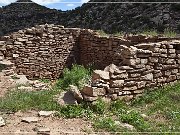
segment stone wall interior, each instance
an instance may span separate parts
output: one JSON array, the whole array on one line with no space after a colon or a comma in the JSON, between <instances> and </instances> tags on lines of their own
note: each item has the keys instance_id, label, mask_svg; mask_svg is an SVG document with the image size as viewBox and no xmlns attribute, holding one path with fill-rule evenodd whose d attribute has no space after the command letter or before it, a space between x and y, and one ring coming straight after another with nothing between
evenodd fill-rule
<instances>
[{"instance_id":1,"label":"stone wall interior","mask_svg":"<svg viewBox=\"0 0 180 135\"><path fill-rule=\"evenodd\" d=\"M38 78L44 78L57 79L61 74L65 67L69 67L74 63L82 64L86 66L91 65L98 69L93 72L91 84L84 87L81 92L85 101L93 101L100 97L110 97L113 101L119 97L128 96L134 97L144 92L144 88L161 86L166 84L174 82L180 79L180 39L176 38L154 37L149 37L141 35L136 36L134 35L123 37L115 37L111 36L107 37L103 37L94 31L89 29L69 28L65 28L59 25L50 25L46 24L23 30L1 37L0 38L0 52L1 60L5 58L9 60L15 64L17 74L25 74L29 79Z\"/></svg>"}]
</instances>

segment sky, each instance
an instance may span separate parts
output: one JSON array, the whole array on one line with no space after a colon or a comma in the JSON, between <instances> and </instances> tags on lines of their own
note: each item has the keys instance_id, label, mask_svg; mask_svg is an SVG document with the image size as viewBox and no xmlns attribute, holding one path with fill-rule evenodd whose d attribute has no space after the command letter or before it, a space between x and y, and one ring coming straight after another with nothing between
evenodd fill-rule
<instances>
[{"instance_id":1,"label":"sky","mask_svg":"<svg viewBox=\"0 0 180 135\"><path fill-rule=\"evenodd\" d=\"M32 1L37 3L41 5L43 5L49 8L53 9L64 10L62 11L70 10L82 5L82 4L87 2L90 0L32 0ZM4 6L16 1L18 0L0 0L0 6Z\"/></svg>"}]
</instances>

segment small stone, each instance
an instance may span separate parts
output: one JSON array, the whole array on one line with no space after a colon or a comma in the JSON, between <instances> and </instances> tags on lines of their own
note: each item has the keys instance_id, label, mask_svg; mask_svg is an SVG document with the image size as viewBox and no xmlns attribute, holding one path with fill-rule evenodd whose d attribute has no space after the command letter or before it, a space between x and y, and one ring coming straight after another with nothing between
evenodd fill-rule
<instances>
[{"instance_id":1,"label":"small stone","mask_svg":"<svg viewBox=\"0 0 180 135\"><path fill-rule=\"evenodd\" d=\"M5 121L1 116L0 118L0 127L5 126L6 125Z\"/></svg>"},{"instance_id":2,"label":"small stone","mask_svg":"<svg viewBox=\"0 0 180 135\"><path fill-rule=\"evenodd\" d=\"M50 129L46 127L38 127L34 128L34 131L38 132L36 133L39 134L46 135L50 135Z\"/></svg>"},{"instance_id":3,"label":"small stone","mask_svg":"<svg viewBox=\"0 0 180 135\"><path fill-rule=\"evenodd\" d=\"M83 95L84 101L89 101L90 102L95 101L99 98L97 97L91 97L87 95Z\"/></svg>"},{"instance_id":4,"label":"small stone","mask_svg":"<svg viewBox=\"0 0 180 135\"><path fill-rule=\"evenodd\" d=\"M41 116L47 117L52 115L56 112L54 111L42 111L38 112L38 115Z\"/></svg>"},{"instance_id":5,"label":"small stone","mask_svg":"<svg viewBox=\"0 0 180 135\"><path fill-rule=\"evenodd\" d=\"M119 125L122 127L126 128L132 131L133 130L135 130L134 126L131 125L126 123L120 123Z\"/></svg>"},{"instance_id":6,"label":"small stone","mask_svg":"<svg viewBox=\"0 0 180 135\"><path fill-rule=\"evenodd\" d=\"M28 82L28 80L25 75L17 75L17 78L20 78L15 80L16 84L27 84Z\"/></svg>"},{"instance_id":7,"label":"small stone","mask_svg":"<svg viewBox=\"0 0 180 135\"><path fill-rule=\"evenodd\" d=\"M23 119L22 117L22 122L30 123L34 123L38 122L38 117L24 117Z\"/></svg>"},{"instance_id":8,"label":"small stone","mask_svg":"<svg viewBox=\"0 0 180 135\"><path fill-rule=\"evenodd\" d=\"M32 91L34 89L31 87L25 86L21 86L17 88L20 90L25 90Z\"/></svg>"}]
</instances>

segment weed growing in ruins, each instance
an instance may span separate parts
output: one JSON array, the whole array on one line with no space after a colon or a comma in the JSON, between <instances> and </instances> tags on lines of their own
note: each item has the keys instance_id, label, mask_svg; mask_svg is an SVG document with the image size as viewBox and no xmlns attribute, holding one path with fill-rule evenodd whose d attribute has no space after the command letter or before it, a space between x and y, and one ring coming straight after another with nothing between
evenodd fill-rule
<instances>
[{"instance_id":1,"label":"weed growing in ruins","mask_svg":"<svg viewBox=\"0 0 180 135\"><path fill-rule=\"evenodd\" d=\"M167 37L173 38L177 36L177 33L173 30L169 28L167 28L164 30L164 34L166 38Z\"/></svg>"},{"instance_id":2,"label":"weed growing in ruins","mask_svg":"<svg viewBox=\"0 0 180 135\"><path fill-rule=\"evenodd\" d=\"M6 68L6 65L2 64L0 64L0 72Z\"/></svg>"},{"instance_id":3,"label":"weed growing in ruins","mask_svg":"<svg viewBox=\"0 0 180 135\"><path fill-rule=\"evenodd\" d=\"M101 34L99 35L102 36L106 36L104 37L110 36L102 30L97 30L97 33Z\"/></svg>"},{"instance_id":4,"label":"weed growing in ruins","mask_svg":"<svg viewBox=\"0 0 180 135\"><path fill-rule=\"evenodd\" d=\"M90 69L86 69L86 68L80 65L73 65L71 69L65 68L63 72L63 78L60 78L57 82L57 87L58 87L64 90L68 88L70 84L71 85L74 85L80 88L88 81L91 73L91 70Z\"/></svg>"},{"instance_id":5,"label":"weed growing in ruins","mask_svg":"<svg viewBox=\"0 0 180 135\"><path fill-rule=\"evenodd\" d=\"M145 30L140 34L143 34L147 36L153 36L153 37L158 35L158 34L157 30Z\"/></svg>"},{"instance_id":6,"label":"weed growing in ruins","mask_svg":"<svg viewBox=\"0 0 180 135\"><path fill-rule=\"evenodd\" d=\"M48 79L40 79L39 81L43 82L44 83L50 83L50 80Z\"/></svg>"}]
</instances>

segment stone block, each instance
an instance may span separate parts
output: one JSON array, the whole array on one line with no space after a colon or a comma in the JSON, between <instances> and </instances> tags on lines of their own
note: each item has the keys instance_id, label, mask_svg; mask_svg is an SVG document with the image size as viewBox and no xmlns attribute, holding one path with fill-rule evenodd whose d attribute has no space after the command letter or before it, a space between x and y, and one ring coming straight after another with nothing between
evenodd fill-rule
<instances>
[{"instance_id":1,"label":"stone block","mask_svg":"<svg viewBox=\"0 0 180 135\"><path fill-rule=\"evenodd\" d=\"M106 94L106 90L103 88L92 87L87 85L85 86L84 87L81 91L83 94L84 96L84 94L92 97L102 96Z\"/></svg>"}]
</instances>

